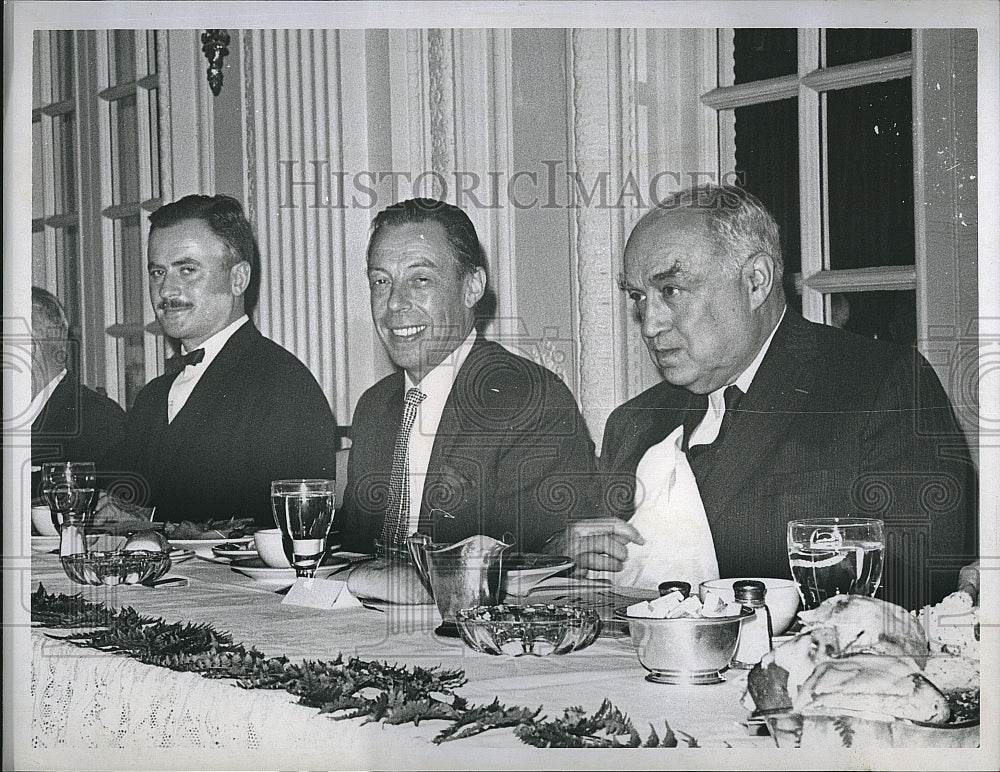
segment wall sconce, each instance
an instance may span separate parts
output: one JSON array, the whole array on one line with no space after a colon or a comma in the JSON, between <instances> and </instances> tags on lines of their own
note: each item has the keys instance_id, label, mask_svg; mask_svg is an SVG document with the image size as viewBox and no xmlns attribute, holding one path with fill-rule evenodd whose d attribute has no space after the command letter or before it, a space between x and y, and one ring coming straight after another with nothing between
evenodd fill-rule
<instances>
[{"instance_id":1,"label":"wall sconce","mask_svg":"<svg viewBox=\"0 0 1000 772\"><path fill-rule=\"evenodd\" d=\"M223 80L223 60L229 53L230 36L226 30L210 29L201 34L202 50L208 61L207 77L210 88L214 96L218 96L221 91Z\"/></svg>"}]
</instances>

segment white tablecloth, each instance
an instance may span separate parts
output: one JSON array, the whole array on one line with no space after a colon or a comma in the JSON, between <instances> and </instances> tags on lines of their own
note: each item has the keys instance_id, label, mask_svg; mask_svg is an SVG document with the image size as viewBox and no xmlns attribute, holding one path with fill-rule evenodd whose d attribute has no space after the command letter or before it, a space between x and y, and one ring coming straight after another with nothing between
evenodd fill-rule
<instances>
[{"instance_id":1,"label":"white tablecloth","mask_svg":"<svg viewBox=\"0 0 1000 772\"><path fill-rule=\"evenodd\" d=\"M269 587L218 565L195 559L176 566L171 573L189 577L187 587L84 587L68 581L56 557L40 550L32 555L32 588L42 582L49 592L82 593L88 601L133 607L141 613L174 621L206 622L269 655L331 660L339 654L413 665L464 669L469 682L457 692L473 703L488 703L498 696L503 704L542 709L544 714L560 717L564 708L578 705L591 713L606 697L628 714L645 737L651 723L662 737L663 722L696 738L702 747L774 747L770 738L749 736L740 699L745 686L745 673L731 673L725 685L677 686L648 683L628 639L600 639L586 650L561 657L493 657L472 652L459 641L439 638L432 633L439 619L435 608L323 611L289 606ZM32 633L32 748L66 752L116 749L136 753L136 761L188 758L188 753L209 749L249 769L268 764L340 768L443 766L453 757L483 767L493 759L502 767L525 754L558 752L532 750L514 737L511 730L498 730L435 747L430 739L446 725L439 721L399 726L333 720L295 702L286 692L240 689L231 683L144 665L127 658L69 646L36 631Z\"/></svg>"}]
</instances>

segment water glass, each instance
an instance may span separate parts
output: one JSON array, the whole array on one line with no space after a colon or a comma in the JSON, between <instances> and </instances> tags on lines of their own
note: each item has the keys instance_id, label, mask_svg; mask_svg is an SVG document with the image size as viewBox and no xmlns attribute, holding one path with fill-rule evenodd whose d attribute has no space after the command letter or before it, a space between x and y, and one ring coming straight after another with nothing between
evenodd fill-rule
<instances>
[{"instance_id":1,"label":"water glass","mask_svg":"<svg viewBox=\"0 0 1000 772\"><path fill-rule=\"evenodd\" d=\"M42 467L42 494L49 507L53 524L60 532L65 524L84 526L90 515L95 501L96 487L96 475L94 462L65 461L44 463Z\"/></svg>"},{"instance_id":2,"label":"water glass","mask_svg":"<svg viewBox=\"0 0 1000 772\"><path fill-rule=\"evenodd\" d=\"M874 595L880 583L883 566L884 540L884 525L882 520L854 517L793 520L788 523L787 542L790 568L805 608L813 609L829 598L839 594Z\"/></svg>"},{"instance_id":3,"label":"water glass","mask_svg":"<svg viewBox=\"0 0 1000 772\"><path fill-rule=\"evenodd\" d=\"M326 544L334 513L335 488L333 480L317 479L291 479L273 481L271 487L271 500L275 522L282 532L284 551L298 577L313 577L326 552Z\"/></svg>"}]
</instances>

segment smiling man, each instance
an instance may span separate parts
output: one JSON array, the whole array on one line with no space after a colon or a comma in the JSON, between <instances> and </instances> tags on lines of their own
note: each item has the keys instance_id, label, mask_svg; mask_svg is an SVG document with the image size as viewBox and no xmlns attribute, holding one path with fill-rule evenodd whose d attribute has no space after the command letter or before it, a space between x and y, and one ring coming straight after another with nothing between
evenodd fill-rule
<instances>
[{"instance_id":1,"label":"smiling man","mask_svg":"<svg viewBox=\"0 0 1000 772\"><path fill-rule=\"evenodd\" d=\"M151 215L147 266L152 307L165 336L179 343L181 353L167 361L167 372L144 386L127 415L123 441L112 456L118 476L114 489L119 498L156 509L156 519L167 521L251 518L260 526L274 526L270 503L270 481L283 478L333 478L335 471L335 423L328 402L309 370L289 352L261 335L247 314L253 310L259 289L260 257L256 239L239 202L230 197L193 195L163 206Z\"/></svg>"},{"instance_id":2,"label":"smiling man","mask_svg":"<svg viewBox=\"0 0 1000 772\"><path fill-rule=\"evenodd\" d=\"M593 444L571 393L553 373L483 338L475 329L487 291L486 261L473 224L461 209L433 199L413 199L390 206L375 217L367 253L372 319L385 349L400 371L384 378L363 394L355 411L345 499L337 517L345 548L390 553L403 549L406 537L417 531L430 535L434 541L453 543L476 533L513 541L518 551L537 551L547 538L565 526L567 517L592 512ZM378 576L379 566L367 566L352 573L352 588L364 594L383 594L360 579Z\"/></svg>"},{"instance_id":3,"label":"smiling man","mask_svg":"<svg viewBox=\"0 0 1000 772\"><path fill-rule=\"evenodd\" d=\"M572 527L549 547L575 557L580 567L618 572L618 582L654 588L665 579L697 581L717 577L791 577L786 548L786 523L797 518L860 516L882 518L886 526L884 598L914 609L957 588L958 570L976 556L975 474L964 437L933 369L914 349L860 337L829 326L811 323L786 307L781 285L783 265L777 224L757 199L738 188L706 186L680 192L638 221L625 247L622 287L633 304L643 340L665 380L614 410L607 423L600 462L605 484L633 494L605 499L626 502L612 519L599 519Z\"/></svg>"}]
</instances>

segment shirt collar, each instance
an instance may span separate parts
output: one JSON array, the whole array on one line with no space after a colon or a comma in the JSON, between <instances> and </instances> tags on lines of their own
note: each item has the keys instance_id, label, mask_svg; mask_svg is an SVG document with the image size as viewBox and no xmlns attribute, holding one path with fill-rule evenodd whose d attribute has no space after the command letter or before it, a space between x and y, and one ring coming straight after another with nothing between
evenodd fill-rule
<instances>
[{"instance_id":1,"label":"shirt collar","mask_svg":"<svg viewBox=\"0 0 1000 772\"><path fill-rule=\"evenodd\" d=\"M464 341L437 366L421 379L419 383L414 383L408 373L404 372L404 380L405 386L404 393L415 386L419 388L422 392L429 395L433 392L446 394L450 392L458 373L466 360L476 340L477 333L474 328Z\"/></svg>"},{"instance_id":2,"label":"shirt collar","mask_svg":"<svg viewBox=\"0 0 1000 772\"><path fill-rule=\"evenodd\" d=\"M58 385L67 376L67 371L64 367L60 372L47 383L30 402L28 409L27 420L31 422L39 415Z\"/></svg>"},{"instance_id":3,"label":"shirt collar","mask_svg":"<svg viewBox=\"0 0 1000 772\"><path fill-rule=\"evenodd\" d=\"M754 359L750 364L740 375L734 382L740 389L743 394L747 393L778 328L783 320L787 310L787 306L784 306L781 317L773 329Z\"/></svg>"},{"instance_id":4,"label":"shirt collar","mask_svg":"<svg viewBox=\"0 0 1000 772\"><path fill-rule=\"evenodd\" d=\"M249 321L248 316L244 314L225 328L216 333L197 347L204 349L205 354L203 359L199 366L203 370L212 362L236 331L244 324ZM182 353L189 353L186 348L182 346Z\"/></svg>"}]
</instances>

